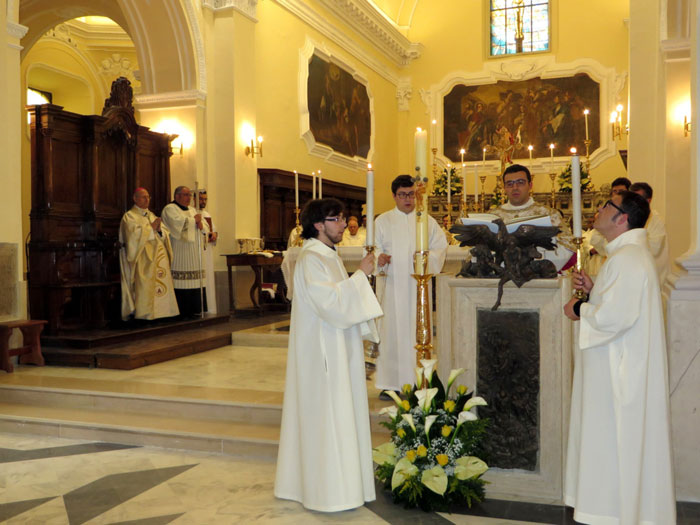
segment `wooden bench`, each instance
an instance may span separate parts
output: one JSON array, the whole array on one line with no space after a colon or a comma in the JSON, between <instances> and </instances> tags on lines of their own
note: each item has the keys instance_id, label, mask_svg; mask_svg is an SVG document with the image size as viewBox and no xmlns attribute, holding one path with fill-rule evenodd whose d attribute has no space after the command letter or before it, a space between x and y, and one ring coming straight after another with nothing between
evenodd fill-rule
<instances>
[{"instance_id":1,"label":"wooden bench","mask_svg":"<svg viewBox=\"0 0 700 525\"><path fill-rule=\"evenodd\" d=\"M11 356L19 356L20 363L31 363L40 366L44 366L45 362L41 352L40 339L40 335L47 321L41 320L18 320L14 321L0 323L0 368L11 374L14 369L10 359ZM9 347L9 340L12 332L15 328L19 328L23 335L23 346L11 349Z\"/></svg>"}]
</instances>

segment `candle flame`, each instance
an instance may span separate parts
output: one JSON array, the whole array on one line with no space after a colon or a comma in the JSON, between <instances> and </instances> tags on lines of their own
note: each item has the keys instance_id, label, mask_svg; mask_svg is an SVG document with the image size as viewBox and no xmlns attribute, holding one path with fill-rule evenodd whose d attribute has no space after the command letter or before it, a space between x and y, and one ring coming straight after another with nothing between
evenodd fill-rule
<instances>
[{"instance_id":1,"label":"candle flame","mask_svg":"<svg viewBox=\"0 0 700 525\"><path fill-rule=\"evenodd\" d=\"M433 119L432 122L432 124L437 124L437 120L435 119Z\"/></svg>"},{"instance_id":2,"label":"candle flame","mask_svg":"<svg viewBox=\"0 0 700 525\"><path fill-rule=\"evenodd\" d=\"M460 150L460 154L463 155L466 153L465 149L463 148L461 149Z\"/></svg>"},{"instance_id":3,"label":"candle flame","mask_svg":"<svg viewBox=\"0 0 700 525\"><path fill-rule=\"evenodd\" d=\"M549 148L551 150L553 150L555 147L556 146L552 143L550 143Z\"/></svg>"},{"instance_id":4,"label":"candle flame","mask_svg":"<svg viewBox=\"0 0 700 525\"><path fill-rule=\"evenodd\" d=\"M615 123L616 120L618 115L616 111L612 111L610 117L610 121L611 123Z\"/></svg>"},{"instance_id":5,"label":"candle flame","mask_svg":"<svg viewBox=\"0 0 700 525\"><path fill-rule=\"evenodd\" d=\"M297 170L293 170L294 173L297 174Z\"/></svg>"},{"instance_id":6,"label":"candle flame","mask_svg":"<svg viewBox=\"0 0 700 525\"><path fill-rule=\"evenodd\" d=\"M528 150L531 151L533 150L533 145L528 145Z\"/></svg>"},{"instance_id":7,"label":"candle flame","mask_svg":"<svg viewBox=\"0 0 700 525\"><path fill-rule=\"evenodd\" d=\"M572 154L576 154L577 153L577 149L575 147L571 147L570 150L570 151Z\"/></svg>"},{"instance_id":8,"label":"candle flame","mask_svg":"<svg viewBox=\"0 0 700 525\"><path fill-rule=\"evenodd\" d=\"M417 127L416 130L417 132L421 132L422 130L422 128L421 127Z\"/></svg>"},{"instance_id":9,"label":"candle flame","mask_svg":"<svg viewBox=\"0 0 700 525\"><path fill-rule=\"evenodd\" d=\"M589 109L584 109L584 115L588 115L590 113Z\"/></svg>"},{"instance_id":10,"label":"candle flame","mask_svg":"<svg viewBox=\"0 0 700 525\"><path fill-rule=\"evenodd\" d=\"M622 112L623 110L623 106L622 104L618 104L616 107L616 109L618 112Z\"/></svg>"},{"instance_id":11,"label":"candle flame","mask_svg":"<svg viewBox=\"0 0 700 525\"><path fill-rule=\"evenodd\" d=\"M370 163L367 164L367 169L370 170L372 169L372 164Z\"/></svg>"}]
</instances>

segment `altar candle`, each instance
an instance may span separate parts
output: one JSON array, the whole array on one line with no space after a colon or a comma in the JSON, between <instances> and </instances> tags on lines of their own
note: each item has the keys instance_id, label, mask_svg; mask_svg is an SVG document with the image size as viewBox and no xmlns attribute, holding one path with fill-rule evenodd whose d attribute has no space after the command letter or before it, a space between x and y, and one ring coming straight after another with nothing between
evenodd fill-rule
<instances>
[{"instance_id":1,"label":"altar candle","mask_svg":"<svg viewBox=\"0 0 700 525\"><path fill-rule=\"evenodd\" d=\"M529 168L531 172L532 170L532 164L533 156L532 158L533 147L532 145L528 145L529 157Z\"/></svg>"},{"instance_id":2,"label":"altar candle","mask_svg":"<svg viewBox=\"0 0 700 525\"><path fill-rule=\"evenodd\" d=\"M467 173L466 164L462 162L462 200L466 207L467 199L467 187L466 183L467 179Z\"/></svg>"},{"instance_id":3,"label":"altar candle","mask_svg":"<svg viewBox=\"0 0 700 525\"><path fill-rule=\"evenodd\" d=\"M554 147L555 147L553 143L550 143L549 147L550 151L550 169L553 170L553 155Z\"/></svg>"},{"instance_id":4,"label":"altar candle","mask_svg":"<svg viewBox=\"0 0 700 525\"><path fill-rule=\"evenodd\" d=\"M299 209L299 196L298 179L298 175L297 170L294 170L295 184L295 208Z\"/></svg>"},{"instance_id":5,"label":"altar candle","mask_svg":"<svg viewBox=\"0 0 700 525\"><path fill-rule=\"evenodd\" d=\"M585 136L586 140L589 140L589 132L588 117L589 113L590 113L588 109L584 109L585 129Z\"/></svg>"},{"instance_id":6,"label":"altar candle","mask_svg":"<svg viewBox=\"0 0 700 525\"><path fill-rule=\"evenodd\" d=\"M420 215L416 214L417 225L416 226L416 251L421 252L429 249L428 236L428 214L427 191L422 191L422 203ZM425 182L421 181L420 184L426 184ZM424 268L422 272L426 272ZM416 185L416 190L418 186Z\"/></svg>"},{"instance_id":7,"label":"altar candle","mask_svg":"<svg viewBox=\"0 0 700 525\"><path fill-rule=\"evenodd\" d=\"M371 164L367 164L366 189L366 215L367 219L366 230L366 246L374 246L374 172Z\"/></svg>"},{"instance_id":8,"label":"altar candle","mask_svg":"<svg viewBox=\"0 0 700 525\"><path fill-rule=\"evenodd\" d=\"M324 198L322 196L322 186L323 178L322 180L321 170L319 170L318 173L318 198L320 199Z\"/></svg>"},{"instance_id":9,"label":"altar candle","mask_svg":"<svg viewBox=\"0 0 700 525\"><path fill-rule=\"evenodd\" d=\"M427 177L427 131L423 130L419 127L416 131L414 137L415 161L415 167L419 169L418 175L421 177Z\"/></svg>"},{"instance_id":10,"label":"altar candle","mask_svg":"<svg viewBox=\"0 0 700 525\"><path fill-rule=\"evenodd\" d=\"M316 177L315 172L316 171L312 172L312 199L316 200Z\"/></svg>"},{"instance_id":11,"label":"altar candle","mask_svg":"<svg viewBox=\"0 0 700 525\"><path fill-rule=\"evenodd\" d=\"M485 165L486 158L486 148L483 148L482 151L482 160L484 167L486 164Z\"/></svg>"},{"instance_id":12,"label":"altar candle","mask_svg":"<svg viewBox=\"0 0 700 525\"><path fill-rule=\"evenodd\" d=\"M572 188L572 204L573 226L573 233L574 237L582 237L581 199L581 183L580 160L574 148L572 148L573 152L572 161L572 176L571 180Z\"/></svg>"},{"instance_id":13,"label":"altar candle","mask_svg":"<svg viewBox=\"0 0 700 525\"><path fill-rule=\"evenodd\" d=\"M448 214L449 212L449 206L451 203L451 166L448 162L447 169L447 194Z\"/></svg>"}]
</instances>

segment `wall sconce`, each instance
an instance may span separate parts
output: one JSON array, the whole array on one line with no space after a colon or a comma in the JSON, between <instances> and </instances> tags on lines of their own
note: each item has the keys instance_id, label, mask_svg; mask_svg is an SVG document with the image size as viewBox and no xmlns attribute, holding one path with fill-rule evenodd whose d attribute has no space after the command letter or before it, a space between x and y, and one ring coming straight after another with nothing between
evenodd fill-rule
<instances>
[{"instance_id":1,"label":"wall sconce","mask_svg":"<svg viewBox=\"0 0 700 525\"><path fill-rule=\"evenodd\" d=\"M615 111L612 112L610 118L610 122L612 126L612 136L613 140L622 138L622 116L623 106L620 104L618 104ZM624 130L625 134L629 134L629 129L627 125L626 125Z\"/></svg>"},{"instance_id":2,"label":"wall sconce","mask_svg":"<svg viewBox=\"0 0 700 525\"><path fill-rule=\"evenodd\" d=\"M245 154L251 156L251 158L255 158L256 154L260 157L264 156L263 155L262 147L263 137L258 135L256 143L255 138L251 138L250 145L245 147Z\"/></svg>"},{"instance_id":3,"label":"wall sconce","mask_svg":"<svg viewBox=\"0 0 700 525\"><path fill-rule=\"evenodd\" d=\"M184 156L183 155L183 140L181 139L178 140L179 134L169 134L168 136L171 146L171 150L173 153L178 152L180 157Z\"/></svg>"},{"instance_id":4,"label":"wall sconce","mask_svg":"<svg viewBox=\"0 0 700 525\"><path fill-rule=\"evenodd\" d=\"M691 121L688 120L688 116L684 115L683 129L684 137L687 137L690 133L692 129L691 126Z\"/></svg>"}]
</instances>

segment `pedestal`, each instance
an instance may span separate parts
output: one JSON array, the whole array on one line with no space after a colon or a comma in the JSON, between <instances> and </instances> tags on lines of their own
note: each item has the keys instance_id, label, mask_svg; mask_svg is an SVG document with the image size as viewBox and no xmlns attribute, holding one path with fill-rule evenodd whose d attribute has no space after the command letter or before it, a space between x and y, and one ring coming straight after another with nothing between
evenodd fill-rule
<instances>
[{"instance_id":1,"label":"pedestal","mask_svg":"<svg viewBox=\"0 0 700 525\"><path fill-rule=\"evenodd\" d=\"M448 377L450 369L463 367L467 370L462 378L467 387L485 397L490 406L479 410L482 418L491 408L496 428L513 433L505 439L489 438L501 451L497 463L511 466L491 468L484 477L492 484L487 486L488 498L531 501L555 504L563 504L563 480L568 427L573 360L572 351L572 323L563 314L562 308L571 296L570 281L566 278L532 280L519 289L511 283L506 284L500 308L495 313L490 310L496 300L498 280L457 278L442 273L437 279L437 351L440 378ZM508 330L517 325L517 332Z\"/></svg>"}]
</instances>

